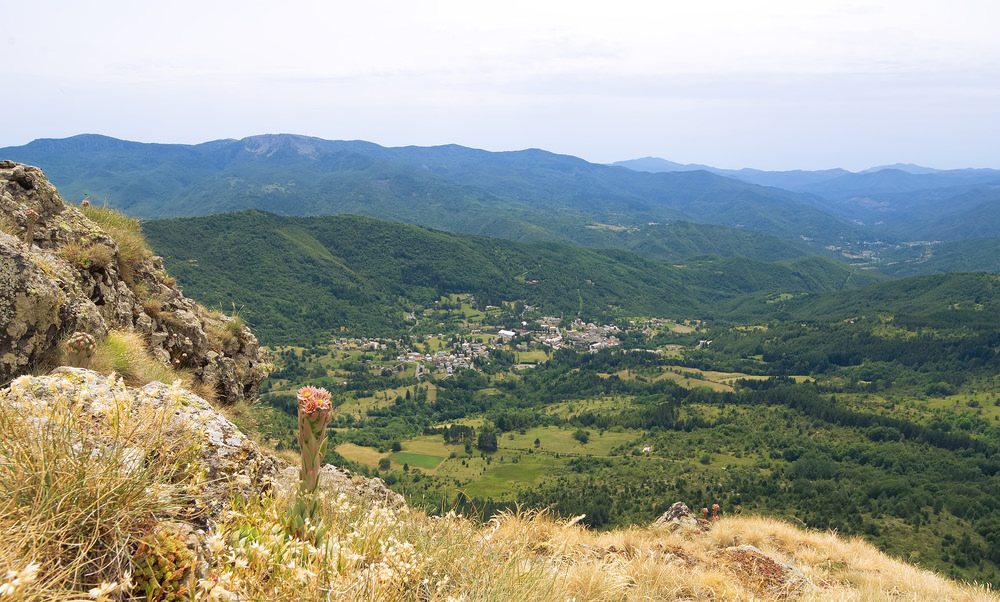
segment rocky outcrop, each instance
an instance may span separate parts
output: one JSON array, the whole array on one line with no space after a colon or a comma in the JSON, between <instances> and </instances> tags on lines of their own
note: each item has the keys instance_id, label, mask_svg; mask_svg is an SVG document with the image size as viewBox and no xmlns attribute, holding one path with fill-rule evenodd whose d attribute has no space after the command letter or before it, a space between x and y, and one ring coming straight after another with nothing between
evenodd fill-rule
<instances>
[{"instance_id":1,"label":"rocky outcrop","mask_svg":"<svg viewBox=\"0 0 1000 602\"><path fill-rule=\"evenodd\" d=\"M343 491L353 498L367 502L376 502L391 508L400 508L407 505L403 496L393 491L380 479L372 479L353 473L346 469L327 464L320 469L318 491L327 493L331 498L335 498ZM286 465L277 476L277 487L287 491L291 491L298 487L300 468L295 466Z\"/></svg>"},{"instance_id":2,"label":"rocky outcrop","mask_svg":"<svg viewBox=\"0 0 1000 602\"><path fill-rule=\"evenodd\" d=\"M662 528L672 532L678 530L698 530L700 526L697 518L685 503L681 502L676 502L662 515L652 523L652 527L657 529Z\"/></svg>"},{"instance_id":3,"label":"rocky outcrop","mask_svg":"<svg viewBox=\"0 0 1000 602\"><path fill-rule=\"evenodd\" d=\"M137 413L169 410L169 422L162 427L168 432L194 432L199 448L198 457L204 476L197 502L202 509L195 514L210 523L219 517L233 499L246 499L261 495L292 492L298 487L298 468L263 451L209 403L191 392L177 386L154 382L139 388L128 387L116 379L83 368L61 367L46 376L22 376L0 391L0 406L6 403L28 403L44 408L71 400L82 414L88 416L99 428L81 428L81 435L100 437L101 428L115 420L116 408L124 407ZM406 506L403 497L390 490L381 479L369 479L327 464L322 470L319 488L336 498L341 492L356 500L396 507Z\"/></svg>"},{"instance_id":4,"label":"rocky outcrop","mask_svg":"<svg viewBox=\"0 0 1000 602\"><path fill-rule=\"evenodd\" d=\"M40 169L0 160L0 383L55 361L59 342L77 330L101 339L112 329L135 331L148 341L151 353L165 365L185 368L227 403L256 396L271 366L265 352L259 348L256 338L239 320L208 310L182 294L163 270L162 259L134 246L123 247L75 206L65 203Z\"/></svg>"},{"instance_id":5,"label":"rocky outcrop","mask_svg":"<svg viewBox=\"0 0 1000 602\"><path fill-rule=\"evenodd\" d=\"M798 599L812 584L802 571L796 567L773 559L754 546L750 545L741 545L726 548L715 555L722 566L734 574L746 587L770 600Z\"/></svg>"}]
</instances>

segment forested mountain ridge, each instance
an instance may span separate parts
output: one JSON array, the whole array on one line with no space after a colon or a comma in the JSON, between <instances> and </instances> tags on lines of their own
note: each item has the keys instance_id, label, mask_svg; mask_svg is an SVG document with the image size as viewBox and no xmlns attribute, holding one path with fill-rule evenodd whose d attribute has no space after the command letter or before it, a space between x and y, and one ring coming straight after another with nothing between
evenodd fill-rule
<instances>
[{"instance_id":1,"label":"forested mountain ridge","mask_svg":"<svg viewBox=\"0 0 1000 602\"><path fill-rule=\"evenodd\" d=\"M767 295L794 294L860 286L878 281L880 277L822 257L768 263L745 258L724 259L707 257L672 266L622 251L573 247L552 243L517 243L500 239L450 233L355 216L290 217L249 210L207 217L149 221L144 226L147 237L185 289L209 304L245 306L248 318L264 341L287 341L308 331L318 336L345 327L352 331L391 332L404 328L404 309L411 304L427 304L445 294L471 293L484 302L522 300L551 314L610 321L626 315L713 315L722 300L755 294L761 308Z\"/></svg>"},{"instance_id":2,"label":"forested mountain ridge","mask_svg":"<svg viewBox=\"0 0 1000 602\"><path fill-rule=\"evenodd\" d=\"M270 134L191 145L135 143L97 135L37 140L23 146L0 149L0 154L41 166L70 198L90 197L142 218L197 216L253 208L281 215L357 214L455 232L486 235L525 242L559 242L572 245L630 250L651 259L673 261L704 254L772 261L821 254L880 270L891 261L907 261L905 268L885 268L886 273L920 274L941 270L919 260L933 242L1000 236L1000 171L987 169L943 170L897 165L854 173L843 170L768 172L750 169L723 170L701 165L682 165L650 158L607 166L535 149L495 153L456 145L387 148L366 141L334 141L296 135ZM970 256L983 259L964 262L964 269L994 270L989 255L972 244ZM914 248L911 256L896 251Z\"/></svg>"},{"instance_id":3,"label":"forested mountain ridge","mask_svg":"<svg viewBox=\"0 0 1000 602\"><path fill-rule=\"evenodd\" d=\"M93 135L83 135L61 140L38 140L23 146L0 149L0 155L41 166L70 199L88 195L138 217L153 218L202 215L251 208L287 215L358 214L455 231L534 241L542 240L593 244L587 227L601 224L629 228L680 219L762 231L793 239L811 238L829 245L864 237L854 225L816 209L794 193L752 185L705 172L651 174L587 162L577 158L537 150L490 152L457 146L386 148L363 141L332 141L293 135L267 135L189 145L142 144Z\"/></svg>"}]
</instances>

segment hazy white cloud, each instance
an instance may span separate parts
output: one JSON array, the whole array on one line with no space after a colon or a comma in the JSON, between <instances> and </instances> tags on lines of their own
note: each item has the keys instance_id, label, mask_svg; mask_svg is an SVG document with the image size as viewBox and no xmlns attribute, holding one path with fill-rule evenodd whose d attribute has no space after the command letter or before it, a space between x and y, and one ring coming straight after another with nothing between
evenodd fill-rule
<instances>
[{"instance_id":1,"label":"hazy white cloud","mask_svg":"<svg viewBox=\"0 0 1000 602\"><path fill-rule=\"evenodd\" d=\"M863 167L898 161L944 166L1000 166L1000 156L992 143L1000 133L1000 37L993 31L1000 9L993 0L903 1L772 0L762 3L731 0L620 2L511 1L500 3L457 1L285 2L179 0L169 3L99 0L92 2L44 0L3 11L36 26L4 28L0 44L6 51L4 106L21 117L0 132L0 147L89 131L142 141L187 142L283 131L333 138L360 138L387 145L456 143L494 150L540 147L603 162L654 154L677 161L769 168Z\"/></svg>"}]
</instances>

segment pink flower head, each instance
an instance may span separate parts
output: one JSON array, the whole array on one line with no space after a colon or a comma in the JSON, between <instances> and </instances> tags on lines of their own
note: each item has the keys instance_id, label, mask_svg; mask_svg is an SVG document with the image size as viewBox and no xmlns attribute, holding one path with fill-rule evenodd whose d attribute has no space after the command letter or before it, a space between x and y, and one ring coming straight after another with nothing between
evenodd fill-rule
<instances>
[{"instance_id":1,"label":"pink flower head","mask_svg":"<svg viewBox=\"0 0 1000 602\"><path fill-rule=\"evenodd\" d=\"M313 414L321 410L327 410L331 409L330 399L331 395L325 388L319 388L312 386L305 386L300 388L297 394L297 398L299 403L299 409L306 414Z\"/></svg>"},{"instance_id":2,"label":"pink flower head","mask_svg":"<svg viewBox=\"0 0 1000 602\"><path fill-rule=\"evenodd\" d=\"M25 215L32 219L36 219L40 216L39 215L34 209L28 209L25 211Z\"/></svg>"},{"instance_id":3,"label":"pink flower head","mask_svg":"<svg viewBox=\"0 0 1000 602\"><path fill-rule=\"evenodd\" d=\"M81 202L81 206L88 207L86 206L90 206L90 204L89 200L85 199L84 198Z\"/></svg>"}]
</instances>

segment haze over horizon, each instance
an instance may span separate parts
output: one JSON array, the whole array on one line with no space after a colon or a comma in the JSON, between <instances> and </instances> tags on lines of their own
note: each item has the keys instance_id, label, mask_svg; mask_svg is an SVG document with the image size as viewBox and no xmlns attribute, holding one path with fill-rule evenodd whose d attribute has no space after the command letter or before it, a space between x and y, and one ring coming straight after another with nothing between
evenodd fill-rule
<instances>
[{"instance_id":1,"label":"haze over horizon","mask_svg":"<svg viewBox=\"0 0 1000 602\"><path fill-rule=\"evenodd\" d=\"M84 4L60 0L30 6L30 18L45 28L7 28L0 39L9 56L4 104L9 117L0 136L0 147L91 132L141 142L194 144L216 139L285 132L336 140L362 139L386 146L457 144L494 151L540 148L601 163L648 157L727 168L779 170L843 168L858 172L879 165L910 163L933 168L1000 167L1000 40L993 32L1000 6L987 0L962 0L946 5L929 2L770 2L764 5L718 0L695 4L626 1L616 4L511 1L497 8L445 0L417 4L391 1L322 5L296 1L283 4L222 1L205 5L186 0L164 5L105 0Z\"/></svg>"}]
</instances>

